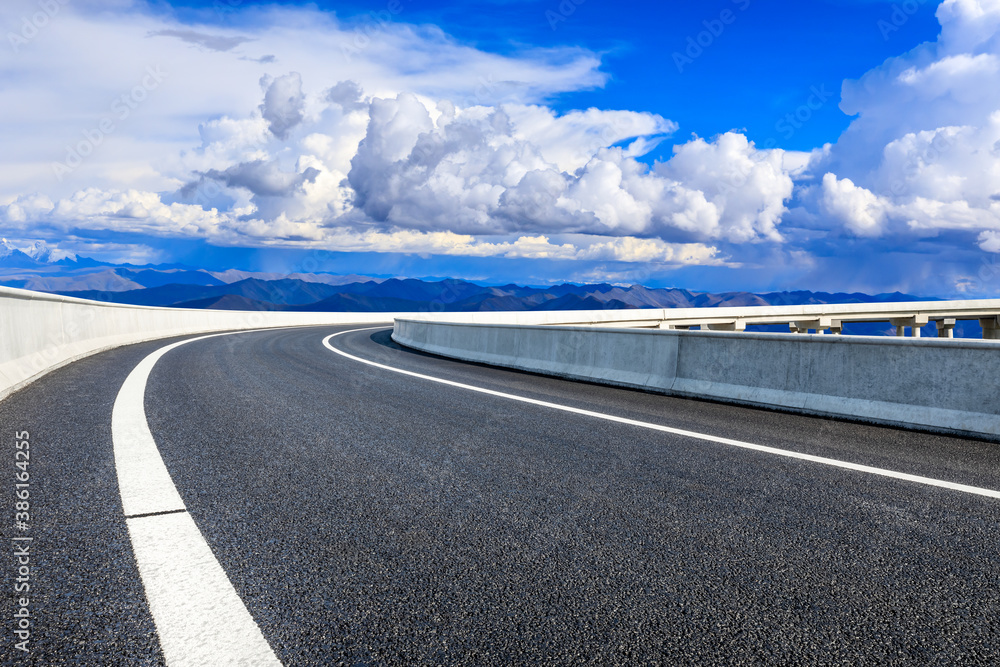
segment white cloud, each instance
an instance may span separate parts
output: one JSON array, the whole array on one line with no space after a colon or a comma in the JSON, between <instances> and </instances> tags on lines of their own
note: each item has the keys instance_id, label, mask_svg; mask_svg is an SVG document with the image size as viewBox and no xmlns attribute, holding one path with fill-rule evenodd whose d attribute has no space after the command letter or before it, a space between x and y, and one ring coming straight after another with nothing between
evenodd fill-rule
<instances>
[{"instance_id":1,"label":"white cloud","mask_svg":"<svg viewBox=\"0 0 1000 667\"><path fill-rule=\"evenodd\" d=\"M62 231L77 229L103 230L108 229L124 232L146 233L171 236L210 237L217 234L226 218L214 210L207 211L199 206L179 204L164 204L157 193L133 190L121 191L106 191L93 188L76 192L72 196L54 202L43 196L23 197L6 206L0 207L0 217L12 227L27 230L40 223Z\"/></svg>"},{"instance_id":2,"label":"white cloud","mask_svg":"<svg viewBox=\"0 0 1000 667\"><path fill-rule=\"evenodd\" d=\"M174 157L198 142L196 118L208 123L221 118L240 119L261 103L258 80L269 75L275 83L295 71L311 88L300 101L289 78L265 107L277 132L294 132L298 112L306 119L326 109L325 91L350 78L372 93L390 97L404 91L468 104L504 102L535 103L560 93L601 86L605 80L597 55L579 48L528 50L508 56L488 53L459 43L434 27L407 25L405 11L380 24L346 23L329 13L306 7L240 5L221 19L213 9L206 10L204 23L182 23L156 2L89 3L75 0L64 4L53 18L0 66L0 140L5 150L4 166L0 167L0 203L41 188L57 198L87 187L164 190L188 175L173 170ZM94 153L62 183L54 179L52 166L106 118L116 125ZM166 75L161 85L120 120L110 105L142 83L147 67L159 67ZM15 26L39 9L33 0L8 0L0 6L0 24ZM359 35L367 36L368 44L358 48Z\"/></svg>"},{"instance_id":3,"label":"white cloud","mask_svg":"<svg viewBox=\"0 0 1000 667\"><path fill-rule=\"evenodd\" d=\"M741 135L728 133L709 143L699 138L677 148L675 157L652 170L635 159L635 150L607 147L625 138L641 145L644 131L654 137L673 128L673 124L655 115L593 109L560 117L547 110L510 105L498 107L449 108L434 121L432 111L412 94L392 99L377 99L372 103L371 121L348 175L358 206L371 220L389 225L419 228L444 228L465 233L483 234L523 230L601 234L682 234L701 239L721 238L732 241L780 240L777 226L794 183L783 167L782 151L758 151Z\"/></svg>"},{"instance_id":4,"label":"white cloud","mask_svg":"<svg viewBox=\"0 0 1000 667\"><path fill-rule=\"evenodd\" d=\"M265 75L261 80L261 87L265 90L264 101L259 107L262 116L267 122L270 130L278 139L287 139L289 131L302 122L305 99L302 89L302 82L301 75L295 71L285 75L274 78Z\"/></svg>"},{"instance_id":5,"label":"white cloud","mask_svg":"<svg viewBox=\"0 0 1000 667\"><path fill-rule=\"evenodd\" d=\"M878 236L891 233L915 238L933 236L947 230L981 231L1000 228L1000 85L1000 0L947 0L937 9L943 32L936 42L925 44L870 71L858 81L844 82L842 109L858 117L835 145L815 154L809 169L825 174L816 200L819 213L827 215L832 227L840 226L858 236ZM801 190L807 202L812 188L806 184Z\"/></svg>"},{"instance_id":6,"label":"white cloud","mask_svg":"<svg viewBox=\"0 0 1000 667\"><path fill-rule=\"evenodd\" d=\"M639 263L653 262L686 265L716 265L724 263L717 248L703 244L692 243L682 244L670 244L658 239L643 239L632 237L619 237L610 240L596 242L578 253L577 258Z\"/></svg>"},{"instance_id":7,"label":"white cloud","mask_svg":"<svg viewBox=\"0 0 1000 667\"><path fill-rule=\"evenodd\" d=\"M1000 253L1000 232L994 231L985 231L979 235L979 247L984 251L994 253Z\"/></svg>"},{"instance_id":8,"label":"white cloud","mask_svg":"<svg viewBox=\"0 0 1000 667\"><path fill-rule=\"evenodd\" d=\"M697 192L714 205L718 213L718 219L708 236L738 242L762 239L781 241L778 225L785 210L784 202L792 196L793 182L785 165L784 150L758 150L741 134L728 132L712 142L696 139L675 149L675 156L659 168L658 173L673 179L689 192Z\"/></svg>"},{"instance_id":9,"label":"white cloud","mask_svg":"<svg viewBox=\"0 0 1000 667\"><path fill-rule=\"evenodd\" d=\"M643 155L654 147L656 140L677 131L677 124L654 114L615 110L607 111L592 108L584 111L572 111L560 116L548 108L536 105L525 106L506 106L507 112L515 128L515 136L537 147L540 157L560 170L571 173L585 166L598 150L629 139L639 139L627 153L631 156ZM641 141L650 138L648 142Z\"/></svg>"},{"instance_id":10,"label":"white cloud","mask_svg":"<svg viewBox=\"0 0 1000 667\"><path fill-rule=\"evenodd\" d=\"M996 248L1000 218L1000 0L945 0L938 9L942 36L845 83L841 108L857 117L839 141L811 152L760 150L736 131L676 144L671 159L650 166L638 159L679 127L656 113L597 108L557 113L546 102L560 94L604 85L598 56L584 49L526 49L509 56L489 53L461 44L435 27L409 25L404 11L378 21L342 19L310 7L242 7L219 20L184 22L145 2L95 3L70 2L0 70L0 137L6 152L0 183L0 222L12 229L107 230L199 239L230 245L285 245L347 250L689 265L731 264L772 251L809 263L809 250L828 231L867 238L976 240L983 250ZM52 168L85 140L93 144L83 162L59 181ZM30 0L12 0L0 12L12 20L35 6ZM165 73L155 87L143 84L150 67Z\"/></svg>"},{"instance_id":11,"label":"white cloud","mask_svg":"<svg viewBox=\"0 0 1000 667\"><path fill-rule=\"evenodd\" d=\"M850 179L838 179L833 173L828 173L823 176L822 187L822 205L827 213L858 236L877 236L881 234L886 216L886 202L867 190L856 186Z\"/></svg>"},{"instance_id":12,"label":"white cloud","mask_svg":"<svg viewBox=\"0 0 1000 667\"><path fill-rule=\"evenodd\" d=\"M41 223L60 229L99 229L201 238L220 243L311 243L332 249L356 247L358 240L337 230L353 229L375 247L405 251L406 241L416 250L530 257L598 256L631 261L713 261L715 250L701 241L781 241L778 224L793 187L782 151L758 151L740 135L726 134L709 142L698 138L678 148L672 160L651 169L637 159L678 128L674 122L652 113L590 109L558 114L540 102L555 94L604 84L597 56L582 49L527 50L511 56L492 55L458 43L436 28L407 25L404 14L373 22L345 23L330 14L307 8L247 7L226 17L229 25L186 24L137 2L97 12L87 4L70 5L19 55L17 101L0 91L0 129L11 157L18 169L0 173L2 216L9 224ZM60 182L52 178L52 167L111 117L115 123ZM162 86L148 90L118 119L106 101L131 94L148 66L163 72ZM569 234L633 238L628 243L549 244L549 238ZM46 128L47 146L28 145L22 135L33 123ZM480 240L488 235L514 238L497 244ZM51 155L48 165L29 160L28 155ZM449 234L474 239L457 243Z\"/></svg>"}]
</instances>

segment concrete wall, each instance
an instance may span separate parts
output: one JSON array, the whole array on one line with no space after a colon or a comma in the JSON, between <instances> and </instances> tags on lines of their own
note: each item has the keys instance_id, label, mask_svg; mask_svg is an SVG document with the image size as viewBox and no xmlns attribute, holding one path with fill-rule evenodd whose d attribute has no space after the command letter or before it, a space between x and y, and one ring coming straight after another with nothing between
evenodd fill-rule
<instances>
[{"instance_id":1,"label":"concrete wall","mask_svg":"<svg viewBox=\"0 0 1000 667\"><path fill-rule=\"evenodd\" d=\"M859 420L1000 439L1000 400L997 389L1000 372L1000 347L990 341L775 334L742 334L700 331L666 331L558 326L513 326L493 324L463 324L397 319L392 339L405 346L450 357L569 378L644 389L672 395L707 398L743 404L773 407L801 413L851 417Z\"/></svg>"},{"instance_id":2,"label":"concrete wall","mask_svg":"<svg viewBox=\"0 0 1000 667\"><path fill-rule=\"evenodd\" d=\"M819 414L843 415L872 421L1000 437L1000 403L995 394L1000 371L1000 349L995 342L984 341L670 331L554 326L570 322L612 323L636 318L636 311L582 311L527 313L269 313L154 308L103 303L0 287L0 399L55 368L96 352L131 343L180 335L286 326L358 324L389 324L398 317L393 338L402 344L447 356L554 375L653 390L669 394L704 397ZM666 310L641 311L643 317L664 317Z\"/></svg>"},{"instance_id":3,"label":"concrete wall","mask_svg":"<svg viewBox=\"0 0 1000 667\"><path fill-rule=\"evenodd\" d=\"M352 316L340 313L259 313L151 308L110 304L0 287L0 399L48 372L82 357L125 344L178 335L219 331L284 326L349 322L390 323L393 316L386 314Z\"/></svg>"},{"instance_id":4,"label":"concrete wall","mask_svg":"<svg viewBox=\"0 0 1000 667\"><path fill-rule=\"evenodd\" d=\"M0 399L48 372L80 358L118 346L154 339L189 334L288 326L359 324L391 324L395 317L403 316L476 322L499 322L540 324L566 322L580 317L599 322L629 317L622 312L526 313L302 313L221 311L146 307L98 302L11 288L0 287Z\"/></svg>"}]
</instances>

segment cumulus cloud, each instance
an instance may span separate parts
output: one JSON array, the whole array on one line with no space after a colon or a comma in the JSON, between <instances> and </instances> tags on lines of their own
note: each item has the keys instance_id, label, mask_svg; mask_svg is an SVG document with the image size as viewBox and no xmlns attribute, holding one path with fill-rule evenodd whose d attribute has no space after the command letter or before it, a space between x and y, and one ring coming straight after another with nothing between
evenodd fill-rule
<instances>
[{"instance_id":1,"label":"cumulus cloud","mask_svg":"<svg viewBox=\"0 0 1000 667\"><path fill-rule=\"evenodd\" d=\"M347 237L333 229L379 234L379 247L398 249L403 240L425 249L428 237L410 234L442 233L451 243L446 254L547 258L610 259L635 262L713 263L717 250L700 242L718 240L737 243L782 240L777 226L793 188L782 150L759 151L743 136L729 132L710 141L698 138L676 147L672 160L650 167L636 158L677 128L673 122L651 113L591 109L560 114L539 105L462 106L409 93L369 99L357 82L346 80L316 96L313 110L306 114L308 92L300 75L294 72L263 81L264 98L255 117L213 119L200 126L201 146L186 153L174 169L195 175L168 197L151 201L149 192L87 188L53 205L57 220L70 210L128 228L156 229L167 234L204 234L212 240L255 242L267 236L297 242L307 239L333 248ZM576 245L557 241L569 234L632 240ZM469 238L507 236L515 240L459 242L451 234ZM204 208L207 217L195 223L188 208ZM22 215L15 206L6 215Z\"/></svg>"},{"instance_id":2,"label":"cumulus cloud","mask_svg":"<svg viewBox=\"0 0 1000 667\"><path fill-rule=\"evenodd\" d=\"M0 140L6 157L0 167L0 203L42 188L53 197L65 197L82 188L132 188L165 191L191 178L177 168L187 165L179 159L197 140L197 120L241 119L261 102L258 81L266 75L275 80L296 71L310 87L300 107L293 87L264 105L270 120L263 120L265 131L295 134L297 112L307 115L324 107L321 93L350 78L372 94L390 97L404 91L462 104L499 102L538 103L558 94L602 86L607 77L596 54L581 48L527 49L499 55L464 45L432 26L414 26L397 19L375 25L377 36L365 49L354 45L368 27L313 7L247 3L233 6L221 23L213 10L204 14L205 22L181 20L158 4L133 0L81 2L60 3L59 15L22 48L0 73ZM95 133L105 118L114 122L114 131L61 183L52 178L53 166L89 132ZM108 105L141 84L147 66L162 69L166 79L122 121ZM6 0L0 7L0 18L13 27L39 9L36 0ZM94 44L114 44L114 48L94 48ZM504 81L492 79L500 71Z\"/></svg>"},{"instance_id":3,"label":"cumulus cloud","mask_svg":"<svg viewBox=\"0 0 1000 667\"><path fill-rule=\"evenodd\" d=\"M256 161L237 164L223 171L211 170L205 173L205 177L222 182L228 187L243 188L260 197L289 197L300 191L303 184L314 182L320 171L310 166L301 173L292 173L282 172L274 161L255 160Z\"/></svg>"},{"instance_id":4,"label":"cumulus cloud","mask_svg":"<svg viewBox=\"0 0 1000 667\"><path fill-rule=\"evenodd\" d=\"M741 242L764 238L775 241L781 241L778 225L785 210L784 202L792 196L793 182L785 166L783 150L758 150L742 135L729 132L712 142L696 139L675 149L675 157L660 166L659 172L681 184L687 192L699 193L714 206L719 215L709 236Z\"/></svg>"},{"instance_id":5,"label":"cumulus cloud","mask_svg":"<svg viewBox=\"0 0 1000 667\"><path fill-rule=\"evenodd\" d=\"M345 80L338 83L328 90L325 97L326 101L340 106L345 112L358 111L367 108L362 89L357 82L350 80Z\"/></svg>"},{"instance_id":6,"label":"cumulus cloud","mask_svg":"<svg viewBox=\"0 0 1000 667\"><path fill-rule=\"evenodd\" d=\"M69 197L54 201L43 198L23 198L0 208L0 219L8 230L26 235L43 231L60 241L69 236L85 237L91 235L98 246L108 230L125 233L150 235L163 238L197 238L232 239L244 233L239 224L230 214L221 214L215 210L206 210L199 206L176 203L166 205L157 193L132 190L117 191L92 188L80 191Z\"/></svg>"},{"instance_id":7,"label":"cumulus cloud","mask_svg":"<svg viewBox=\"0 0 1000 667\"><path fill-rule=\"evenodd\" d=\"M1000 110L1000 0L945 0L936 11L942 26L940 38L881 64L856 81L844 82L842 110L857 117L837 143L815 152L807 171L824 175L817 185L804 178L797 190L799 202L813 213L818 225L859 237L892 236L897 244L942 236L941 253L958 252L948 246L959 239L991 252L996 232L1000 226Z\"/></svg>"},{"instance_id":8,"label":"cumulus cloud","mask_svg":"<svg viewBox=\"0 0 1000 667\"><path fill-rule=\"evenodd\" d=\"M677 148L674 158L652 169L635 159L645 139L673 131L674 124L656 115L621 111L603 112L595 109L558 116L547 110L514 106L430 109L414 95L405 94L372 102L369 126L352 162L348 180L356 195L355 205L375 222L414 228L430 226L475 234L530 230L552 233L675 235L740 242L781 239L776 227L794 185L782 162L782 150L759 151L741 135L728 133L710 142L698 138ZM633 140L628 148L611 146L624 140Z\"/></svg>"},{"instance_id":9,"label":"cumulus cloud","mask_svg":"<svg viewBox=\"0 0 1000 667\"><path fill-rule=\"evenodd\" d=\"M733 266L745 258L780 257L799 266L816 264L811 250L829 251L844 234L875 248L878 242L964 244L964 250L997 252L1000 241L1000 0L945 0L938 9L941 37L881 65L843 87L841 109L857 117L839 140L807 154L758 147L737 131L675 143L671 158L649 165L648 151L679 131L675 122L655 113L595 108L557 112L546 102L561 93L601 86L606 79L596 54L580 49L532 50L501 56L462 45L438 30L392 20L378 25L379 38L359 47L357 26L315 9L275 6L240 9L239 30L183 23L152 12L90 12L68 5L64 16L29 46L35 50L15 99L7 87L0 87L0 128L45 124L53 144L43 148L1 128L9 163L0 167L0 220L11 228L108 229L233 244L283 244L333 249L583 261ZM137 69L86 45L111 38L144 63L170 63L164 85L113 130L64 183L55 183L38 153L57 157L108 114L107 101L135 87ZM75 101L72 114L53 97L53 89ZM169 94L171 85L184 86L184 94Z\"/></svg>"},{"instance_id":10,"label":"cumulus cloud","mask_svg":"<svg viewBox=\"0 0 1000 667\"><path fill-rule=\"evenodd\" d=\"M725 261L716 247L699 243L671 244L658 239L643 239L632 237L621 237L602 241L597 241L577 254L577 259L590 259L637 263L662 263L686 265L722 265Z\"/></svg>"},{"instance_id":11,"label":"cumulus cloud","mask_svg":"<svg viewBox=\"0 0 1000 667\"><path fill-rule=\"evenodd\" d=\"M286 75L272 79L266 76L261 79L261 85L265 92L264 101L260 106L261 115L268 123L268 127L273 134L280 139L286 139L290 130L302 122L305 97L302 91L302 82L301 75L295 71Z\"/></svg>"},{"instance_id":12,"label":"cumulus cloud","mask_svg":"<svg viewBox=\"0 0 1000 667\"><path fill-rule=\"evenodd\" d=\"M987 252L996 253L1000 253L1000 232L992 231L986 231L981 233L978 240L981 249Z\"/></svg>"},{"instance_id":13,"label":"cumulus cloud","mask_svg":"<svg viewBox=\"0 0 1000 667\"><path fill-rule=\"evenodd\" d=\"M838 179L833 173L828 173L823 176L822 187L822 206L829 215L843 224L847 229L860 236L877 236L881 233L886 216L886 203L871 192L857 186L849 179Z\"/></svg>"},{"instance_id":14,"label":"cumulus cloud","mask_svg":"<svg viewBox=\"0 0 1000 667\"><path fill-rule=\"evenodd\" d=\"M198 63L211 67L211 59L233 56L245 59L251 45L279 54L289 69L258 76L263 99L205 120L198 128L201 145L181 151L160 150L161 188L103 185L89 173L86 186L62 195L47 213L55 224L67 225L72 214L92 217L81 226L107 224L117 228L175 235L200 235L216 242L308 241L334 248L352 238L347 229L383 248L402 249L406 241L422 253L432 237L439 252L545 258L566 257L637 262L716 262L719 253L711 242L780 242L779 221L792 192L791 173L781 150L759 151L744 136L732 133L679 145L669 162L650 166L638 159L678 129L676 123L651 112L589 109L558 113L539 101L557 92L602 84L598 58L580 49L533 51L520 58L489 55L451 42L443 35L403 24L382 24L378 49L349 48L351 76L334 79L314 67L318 55L297 63L294 55L320 37L350 47L355 34L328 15L305 9L246 10L268 24L266 32L245 19L238 32L169 23L151 15L129 20L144 29L145 45L196 44L204 49ZM73 16L77 24L122 25L112 12L102 19L83 13ZM372 69L385 60L407 64L404 87L397 72ZM29 217L24 204L13 202L4 214L12 220ZM586 235L601 242L566 242L567 235ZM453 75L445 77L442 63L452 65Z\"/></svg>"}]
</instances>

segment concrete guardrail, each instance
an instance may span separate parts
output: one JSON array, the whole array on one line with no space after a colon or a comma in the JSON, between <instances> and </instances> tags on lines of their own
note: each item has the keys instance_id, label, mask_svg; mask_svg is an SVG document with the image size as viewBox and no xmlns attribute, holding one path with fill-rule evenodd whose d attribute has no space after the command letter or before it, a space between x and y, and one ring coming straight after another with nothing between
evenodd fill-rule
<instances>
[{"instance_id":1,"label":"concrete guardrail","mask_svg":"<svg viewBox=\"0 0 1000 667\"><path fill-rule=\"evenodd\" d=\"M868 422L1000 439L1000 399L996 390L1000 379L1000 347L994 341L877 337L602 328L569 326L521 326L396 319L392 340L407 347L448 357L561 377L641 389L677 396L703 398L809 414L844 417Z\"/></svg>"},{"instance_id":2,"label":"concrete guardrail","mask_svg":"<svg viewBox=\"0 0 1000 667\"><path fill-rule=\"evenodd\" d=\"M577 320L565 320L566 324L639 328L719 330L743 332L751 325L787 325L792 333L842 333L845 323L886 323L895 327L897 336L903 336L908 329L912 337L920 337L921 327L934 322L938 338L952 338L957 321L975 321L980 325L984 339L1000 340L1000 299L946 301L833 304L814 304L786 306L721 307L649 309L614 311L614 315L588 319L586 312Z\"/></svg>"},{"instance_id":3,"label":"concrete guardrail","mask_svg":"<svg viewBox=\"0 0 1000 667\"><path fill-rule=\"evenodd\" d=\"M299 325L353 323L390 323L393 317L387 314L311 313L266 313L155 308L104 303L9 288L0 287L0 399L53 370L83 357L122 345L179 335Z\"/></svg>"},{"instance_id":4,"label":"concrete guardrail","mask_svg":"<svg viewBox=\"0 0 1000 667\"><path fill-rule=\"evenodd\" d=\"M292 326L363 324L391 324L395 317L446 318L450 320L477 322L521 322L539 324L564 322L582 314L561 312L547 313L310 313L223 311L135 306L92 301L0 286L0 399L53 370L83 357L122 345L181 335ZM581 315L601 321L623 315L599 312Z\"/></svg>"},{"instance_id":5,"label":"concrete guardrail","mask_svg":"<svg viewBox=\"0 0 1000 667\"><path fill-rule=\"evenodd\" d=\"M396 323L393 338L403 345L446 356L570 378L608 383L683 396L694 396L816 414L845 416L874 422L1000 437L1000 401L995 394L1000 371L1000 349L994 341L740 333L620 328L696 316L711 317L710 312L690 313L670 310L465 313L304 313L221 311L148 307L105 303L0 287L0 398L73 360L122 345L181 335L294 326ZM929 303L931 320L949 310L960 317L982 315L998 302ZM739 309L745 318L806 316L821 312L814 305L772 312ZM895 314L898 305L883 306L881 312Z\"/></svg>"}]
</instances>

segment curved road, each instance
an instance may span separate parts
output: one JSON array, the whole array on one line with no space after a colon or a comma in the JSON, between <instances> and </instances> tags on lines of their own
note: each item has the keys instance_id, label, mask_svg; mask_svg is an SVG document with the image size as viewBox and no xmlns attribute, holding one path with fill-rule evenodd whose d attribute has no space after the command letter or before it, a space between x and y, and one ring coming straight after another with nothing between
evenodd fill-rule
<instances>
[{"instance_id":1,"label":"curved road","mask_svg":"<svg viewBox=\"0 0 1000 667\"><path fill-rule=\"evenodd\" d=\"M227 335L191 342L165 353L149 374L144 406L149 429L186 509L275 656L286 665L364 664L671 663L696 664L995 664L1000 656L1000 499L570 413L389 371L331 352L322 340L343 329L324 327ZM14 432L30 431L32 499L31 653L15 651L12 622L4 623L2 664L165 664L133 551L118 486L111 423L112 408L125 379L142 360L172 340L114 349L56 371L0 403L6 469L2 492L13 509ZM429 376L563 406L983 489L1000 490L1000 445L653 395L455 362L398 348L385 328L350 332L329 339L332 346L355 357ZM11 619L16 559L6 556L4 618ZM4 520L5 553L17 533Z\"/></svg>"}]
</instances>

